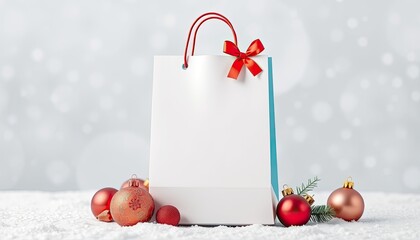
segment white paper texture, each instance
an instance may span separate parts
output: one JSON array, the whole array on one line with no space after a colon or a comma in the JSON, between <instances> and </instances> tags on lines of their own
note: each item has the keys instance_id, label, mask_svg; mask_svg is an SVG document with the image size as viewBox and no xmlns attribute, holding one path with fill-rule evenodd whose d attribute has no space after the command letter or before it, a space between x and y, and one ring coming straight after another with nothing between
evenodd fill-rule
<instances>
[{"instance_id":1,"label":"white paper texture","mask_svg":"<svg viewBox=\"0 0 420 240\"><path fill-rule=\"evenodd\" d=\"M183 223L202 224L228 224L273 223L270 166L270 144L268 72L267 56L260 56L253 58L264 71L255 77L244 67L237 81L226 77L234 58L229 56L190 56L188 69L182 69L183 56L155 56L152 106L150 169L149 175L151 191L158 204L177 204L184 214ZM240 214L239 209L255 207L261 212L259 217L254 210ZM226 201L236 201L228 205ZM200 210L205 205L206 211Z\"/></svg>"}]
</instances>

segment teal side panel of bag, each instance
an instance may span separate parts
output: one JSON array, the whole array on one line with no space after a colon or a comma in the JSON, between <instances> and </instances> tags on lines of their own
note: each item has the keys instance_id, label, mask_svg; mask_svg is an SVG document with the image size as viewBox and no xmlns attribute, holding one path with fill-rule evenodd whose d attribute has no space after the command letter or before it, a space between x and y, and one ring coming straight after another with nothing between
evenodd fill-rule
<instances>
[{"instance_id":1,"label":"teal side panel of bag","mask_svg":"<svg viewBox=\"0 0 420 240\"><path fill-rule=\"evenodd\" d=\"M271 181L272 187L276 195L277 199L279 199L278 173L277 162L276 138L275 121L274 98L273 80L272 59L273 58L269 57L268 56L268 70L269 92L269 105L270 133L270 155L271 177Z\"/></svg>"}]
</instances>

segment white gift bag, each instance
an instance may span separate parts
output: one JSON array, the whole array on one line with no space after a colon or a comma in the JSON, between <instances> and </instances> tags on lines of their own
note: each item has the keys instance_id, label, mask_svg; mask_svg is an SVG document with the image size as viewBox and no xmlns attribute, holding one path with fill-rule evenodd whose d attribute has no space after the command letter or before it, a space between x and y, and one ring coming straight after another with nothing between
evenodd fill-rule
<instances>
[{"instance_id":1,"label":"white gift bag","mask_svg":"<svg viewBox=\"0 0 420 240\"><path fill-rule=\"evenodd\" d=\"M274 112L273 79L271 57L259 55L251 58L262 70L258 75L253 76L246 66L239 68L237 80L227 77L234 67L232 63L239 59L239 64L251 61L232 56L190 56L187 60L186 56L155 56L154 61L151 130L150 169L149 173L150 191L155 201L156 209L163 205L172 205L177 207L181 214L180 224L189 224L212 225L275 224L275 207L278 197L278 185ZM207 13L198 18L191 28L189 37L196 23L201 20L200 24L210 19L218 19L227 23L232 30L236 41L236 35L230 21L218 13Z\"/></svg>"}]
</instances>

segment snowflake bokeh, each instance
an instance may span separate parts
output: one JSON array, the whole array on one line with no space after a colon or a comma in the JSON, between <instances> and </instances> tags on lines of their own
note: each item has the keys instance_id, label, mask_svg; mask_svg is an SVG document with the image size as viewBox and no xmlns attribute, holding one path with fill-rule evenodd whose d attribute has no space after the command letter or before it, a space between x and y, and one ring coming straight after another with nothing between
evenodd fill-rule
<instances>
[{"instance_id":1,"label":"snowflake bokeh","mask_svg":"<svg viewBox=\"0 0 420 240\"><path fill-rule=\"evenodd\" d=\"M20 1L0 0L0 189L57 190L98 189L106 185L117 187L133 173L147 178L150 131L151 92L154 55L182 55L188 28L196 16L204 12L217 11L229 16L237 31L241 50L257 37L261 39L266 47L265 53L274 58L276 118L280 183L297 184L316 174L323 179L319 189L328 191L339 186L349 174L356 180L358 190L420 192L420 90L420 24L418 12L420 2L411 0L361 1L290 1L260 0L258 9L251 0L239 3L230 1L150 1L136 0L114 1L80 1L58 2L50 0ZM198 37L197 51L201 54L221 54L220 46L223 40L231 38L230 33L222 23L208 23Z\"/></svg>"}]
</instances>

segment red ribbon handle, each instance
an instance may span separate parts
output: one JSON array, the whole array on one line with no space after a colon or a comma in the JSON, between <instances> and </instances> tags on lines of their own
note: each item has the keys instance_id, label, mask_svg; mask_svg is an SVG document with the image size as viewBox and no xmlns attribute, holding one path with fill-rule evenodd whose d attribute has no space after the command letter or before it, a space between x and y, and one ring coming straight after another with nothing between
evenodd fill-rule
<instances>
[{"instance_id":1,"label":"red ribbon handle","mask_svg":"<svg viewBox=\"0 0 420 240\"><path fill-rule=\"evenodd\" d=\"M242 68L245 65L254 76L258 75L262 70L258 64L252 59L249 57L255 56L262 52L265 49L262 43L259 39L255 39L250 45L245 53L241 52L240 51L237 45L230 41L225 41L224 46L224 53L237 57L232 65L230 70L227 76L234 79L237 79Z\"/></svg>"},{"instance_id":2,"label":"red ribbon handle","mask_svg":"<svg viewBox=\"0 0 420 240\"><path fill-rule=\"evenodd\" d=\"M188 61L187 54L190 40L192 32L196 24L201 20L202 20L198 25L196 29L195 29L192 48L192 52L191 56L193 56L194 55L196 39L197 33L200 26L205 22L211 19L216 19L220 20L224 22L229 26L232 31L234 39L235 45L237 45L237 36L232 24L231 23L226 17L218 13L214 12L209 12L204 14L203 14L196 19L192 25L189 31L187 40L184 53L184 62L183 66L184 68L188 68ZM203 20L201 19L206 16L210 16Z\"/></svg>"},{"instance_id":3,"label":"red ribbon handle","mask_svg":"<svg viewBox=\"0 0 420 240\"><path fill-rule=\"evenodd\" d=\"M241 52L238 47L237 36L233 26L229 20L224 16L218 13L214 12L209 12L204 14L203 14L196 19L190 28L187 39L184 54L184 62L183 67L184 69L188 68L188 56L187 56L189 44L192 32L195 28L192 46L191 56L193 56L195 51L195 47L198 30L203 23L211 19L216 19L220 20L224 22L229 26L232 31L234 39L234 42L229 41L225 41L224 46L224 53L234 56L236 58L232 65L228 75L229 78L238 79L239 74L243 67L245 65L254 76L258 75L262 70L258 64L253 60L249 57L255 56L262 52L265 48L259 39L253 41L250 45L245 53ZM196 26L197 22L199 24Z\"/></svg>"}]
</instances>

